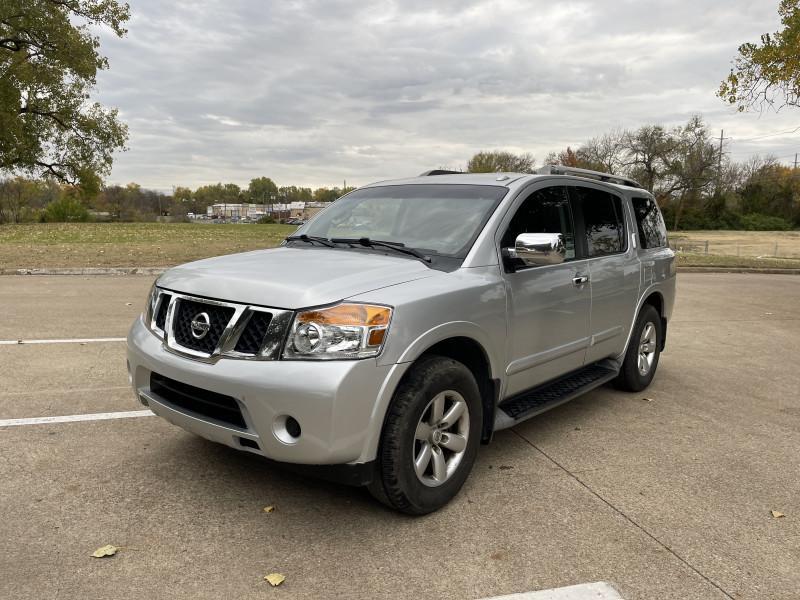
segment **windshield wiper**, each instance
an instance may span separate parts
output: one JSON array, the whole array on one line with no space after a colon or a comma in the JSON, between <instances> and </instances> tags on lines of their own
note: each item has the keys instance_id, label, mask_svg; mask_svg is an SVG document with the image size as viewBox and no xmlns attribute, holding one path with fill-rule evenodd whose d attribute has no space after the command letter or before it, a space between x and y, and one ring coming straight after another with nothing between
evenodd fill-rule
<instances>
[{"instance_id":1,"label":"windshield wiper","mask_svg":"<svg viewBox=\"0 0 800 600\"><path fill-rule=\"evenodd\" d=\"M409 255L429 263L431 262L431 258L415 249L406 247L402 242L393 242L377 240L373 240L366 237L361 238L330 238L329 242L355 245L356 244L366 247L378 247L390 249L403 254Z\"/></svg>"},{"instance_id":2,"label":"windshield wiper","mask_svg":"<svg viewBox=\"0 0 800 600\"><path fill-rule=\"evenodd\" d=\"M298 236L288 236L284 239L287 241L301 241L313 244L315 242L327 247L335 247L334 243L330 243L332 242L326 238L317 236L309 236L305 234L302 234Z\"/></svg>"}]
</instances>

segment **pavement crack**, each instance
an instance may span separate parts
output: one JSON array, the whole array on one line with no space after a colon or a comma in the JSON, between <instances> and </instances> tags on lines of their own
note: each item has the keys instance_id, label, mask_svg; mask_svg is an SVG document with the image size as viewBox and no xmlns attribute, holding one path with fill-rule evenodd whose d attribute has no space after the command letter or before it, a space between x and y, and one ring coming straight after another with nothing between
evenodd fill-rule
<instances>
[{"instance_id":1,"label":"pavement crack","mask_svg":"<svg viewBox=\"0 0 800 600\"><path fill-rule=\"evenodd\" d=\"M643 526L637 522L623 511L593 489L573 472L560 463L538 446L532 442L513 428L512 427L511 431L575 481L616 513L635 527L704 580L723 594L727 599L734 600L734 597L708 576L703 573L686 559L651 533Z\"/></svg>"}]
</instances>

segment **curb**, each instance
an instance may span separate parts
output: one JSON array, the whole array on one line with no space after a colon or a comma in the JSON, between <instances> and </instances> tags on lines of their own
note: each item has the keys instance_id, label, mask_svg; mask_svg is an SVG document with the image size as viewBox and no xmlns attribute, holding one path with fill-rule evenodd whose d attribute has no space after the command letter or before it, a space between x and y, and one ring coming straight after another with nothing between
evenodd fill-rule
<instances>
[{"instance_id":1,"label":"curb","mask_svg":"<svg viewBox=\"0 0 800 600\"><path fill-rule=\"evenodd\" d=\"M482 600L624 600L619 593L610 583L604 582L596 582L594 583L582 584L565 587L500 596L489 597Z\"/></svg>"},{"instance_id":2,"label":"curb","mask_svg":"<svg viewBox=\"0 0 800 600\"><path fill-rule=\"evenodd\" d=\"M693 266L677 266L677 272L682 273L733 273L756 274L777 274L800 275L800 269L794 268L737 267L715 267Z\"/></svg>"},{"instance_id":3,"label":"curb","mask_svg":"<svg viewBox=\"0 0 800 600\"><path fill-rule=\"evenodd\" d=\"M86 267L84 268L40 268L0 269L0 275L111 275L115 276L138 275L156 276L165 272L170 267L119 267L101 268Z\"/></svg>"}]
</instances>

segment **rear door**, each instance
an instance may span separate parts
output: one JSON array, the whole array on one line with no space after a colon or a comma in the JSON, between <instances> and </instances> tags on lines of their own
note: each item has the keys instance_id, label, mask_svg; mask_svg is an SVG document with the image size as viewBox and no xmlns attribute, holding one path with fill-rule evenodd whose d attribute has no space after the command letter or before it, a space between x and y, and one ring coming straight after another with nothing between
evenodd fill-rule
<instances>
[{"instance_id":1,"label":"rear door","mask_svg":"<svg viewBox=\"0 0 800 600\"><path fill-rule=\"evenodd\" d=\"M626 210L626 202L621 195L591 184L575 184L570 187L573 208L578 226L578 245L587 259L591 291L591 314L589 328L590 337L586 357L586 364L611 356L619 355L624 349L627 334L637 307L640 281L640 263L629 233L631 219Z\"/></svg>"},{"instance_id":2,"label":"rear door","mask_svg":"<svg viewBox=\"0 0 800 600\"><path fill-rule=\"evenodd\" d=\"M513 272L506 268L505 278L508 302L507 383L506 396L510 396L582 366L588 341L590 298L589 285L581 278L587 275L586 261L577 261L575 228L566 187L559 185L537 189L515 203L510 220L501 229L500 248L512 248L519 233L562 233L567 250L566 261L560 264L540 266L526 266L515 263Z\"/></svg>"}]
</instances>

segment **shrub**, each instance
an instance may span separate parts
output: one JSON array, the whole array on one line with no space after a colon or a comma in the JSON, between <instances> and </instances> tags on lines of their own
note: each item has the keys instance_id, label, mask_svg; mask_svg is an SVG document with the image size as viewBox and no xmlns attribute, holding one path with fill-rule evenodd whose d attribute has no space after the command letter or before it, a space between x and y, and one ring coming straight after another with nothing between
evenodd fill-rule
<instances>
[{"instance_id":1,"label":"shrub","mask_svg":"<svg viewBox=\"0 0 800 600\"><path fill-rule=\"evenodd\" d=\"M264 215L257 220L257 224L273 224L276 222L274 218L273 217L268 215Z\"/></svg>"},{"instance_id":2,"label":"shrub","mask_svg":"<svg viewBox=\"0 0 800 600\"><path fill-rule=\"evenodd\" d=\"M756 213L751 213L741 216L740 220L742 229L746 230L767 231L784 231L792 229L792 223L784 218Z\"/></svg>"},{"instance_id":3,"label":"shrub","mask_svg":"<svg viewBox=\"0 0 800 600\"><path fill-rule=\"evenodd\" d=\"M46 222L85 222L89 220L89 214L87 208L78 200L68 196L47 205L41 216L42 220Z\"/></svg>"}]
</instances>

